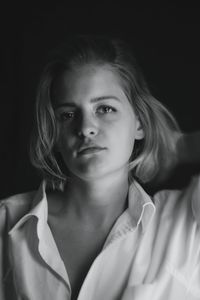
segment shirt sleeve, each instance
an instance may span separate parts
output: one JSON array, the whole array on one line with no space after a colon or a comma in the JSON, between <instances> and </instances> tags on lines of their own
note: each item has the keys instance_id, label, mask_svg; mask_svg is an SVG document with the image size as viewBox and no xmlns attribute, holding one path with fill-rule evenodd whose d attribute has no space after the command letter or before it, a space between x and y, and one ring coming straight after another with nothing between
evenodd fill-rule
<instances>
[{"instance_id":1,"label":"shirt sleeve","mask_svg":"<svg viewBox=\"0 0 200 300\"><path fill-rule=\"evenodd\" d=\"M191 199L192 211L195 219L200 226L200 174L193 177L190 184L189 185L188 190L190 196L191 194Z\"/></svg>"},{"instance_id":2,"label":"shirt sleeve","mask_svg":"<svg viewBox=\"0 0 200 300\"><path fill-rule=\"evenodd\" d=\"M0 205L0 299L4 300L5 299L4 282L4 270L5 272L4 263L4 239L5 235L6 213L6 209L3 202L1 202Z\"/></svg>"},{"instance_id":3,"label":"shirt sleeve","mask_svg":"<svg viewBox=\"0 0 200 300\"><path fill-rule=\"evenodd\" d=\"M12 270L9 258L8 236L8 228L7 208L5 204L4 200L1 200L0 205L0 299L3 300L17 300L17 297L13 280L13 277Z\"/></svg>"}]
</instances>

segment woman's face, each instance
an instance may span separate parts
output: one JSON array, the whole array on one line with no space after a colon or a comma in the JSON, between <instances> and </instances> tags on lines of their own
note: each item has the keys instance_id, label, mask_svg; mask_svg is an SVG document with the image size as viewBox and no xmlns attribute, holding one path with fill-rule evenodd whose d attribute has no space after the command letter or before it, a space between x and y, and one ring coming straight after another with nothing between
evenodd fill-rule
<instances>
[{"instance_id":1,"label":"woman's face","mask_svg":"<svg viewBox=\"0 0 200 300\"><path fill-rule=\"evenodd\" d=\"M128 162L134 146L134 140L143 138L143 133L139 121L134 112L132 107L124 93L117 75L107 66L97 66L89 64L78 68L74 71L64 73L59 81L54 88L54 97L56 104L55 113L60 130L58 142L58 147L68 170L74 175L85 180L93 180L126 170L128 173Z\"/></svg>"}]
</instances>

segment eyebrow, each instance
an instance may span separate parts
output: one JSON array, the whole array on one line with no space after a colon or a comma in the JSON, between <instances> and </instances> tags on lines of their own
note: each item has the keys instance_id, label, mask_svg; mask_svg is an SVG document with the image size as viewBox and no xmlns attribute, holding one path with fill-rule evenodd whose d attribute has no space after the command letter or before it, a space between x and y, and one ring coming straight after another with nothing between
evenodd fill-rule
<instances>
[{"instance_id":1,"label":"eyebrow","mask_svg":"<svg viewBox=\"0 0 200 300\"><path fill-rule=\"evenodd\" d=\"M120 99L117 97L113 95L106 95L108 96L103 96L91 98L90 102L92 103L96 103L100 101L106 100L113 99L119 102L120 102ZM55 109L56 109L64 107L73 107L77 106L75 104L71 102L66 102L68 103L63 103L55 105Z\"/></svg>"}]
</instances>

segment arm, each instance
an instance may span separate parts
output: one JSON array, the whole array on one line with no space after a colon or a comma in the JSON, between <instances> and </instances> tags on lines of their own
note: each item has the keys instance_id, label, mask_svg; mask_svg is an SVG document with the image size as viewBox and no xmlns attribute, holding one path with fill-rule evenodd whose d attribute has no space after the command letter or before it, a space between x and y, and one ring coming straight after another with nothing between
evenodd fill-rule
<instances>
[{"instance_id":1,"label":"arm","mask_svg":"<svg viewBox=\"0 0 200 300\"><path fill-rule=\"evenodd\" d=\"M200 131L181 135L177 138L176 149L176 154L171 159L169 164L163 168L161 168L155 178L149 183L145 186L147 190L150 194L154 194L156 192L160 190L167 189L177 189L185 187L189 182L192 176L197 173L200 173Z\"/></svg>"},{"instance_id":2,"label":"arm","mask_svg":"<svg viewBox=\"0 0 200 300\"><path fill-rule=\"evenodd\" d=\"M179 138L178 142L177 143L177 161L178 165L188 164L199 165L200 163L200 131L192 133L188 134L185 134Z\"/></svg>"}]
</instances>

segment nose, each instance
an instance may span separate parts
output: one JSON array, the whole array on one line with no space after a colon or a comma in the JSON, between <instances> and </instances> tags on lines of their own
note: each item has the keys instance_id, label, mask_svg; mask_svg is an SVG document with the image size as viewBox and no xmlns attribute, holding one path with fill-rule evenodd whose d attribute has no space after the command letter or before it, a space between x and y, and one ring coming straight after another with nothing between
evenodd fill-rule
<instances>
[{"instance_id":1,"label":"nose","mask_svg":"<svg viewBox=\"0 0 200 300\"><path fill-rule=\"evenodd\" d=\"M81 137L91 137L91 138L97 135L98 131L98 127L95 121L91 117L87 116L82 116L79 128L78 129L78 136Z\"/></svg>"}]
</instances>

